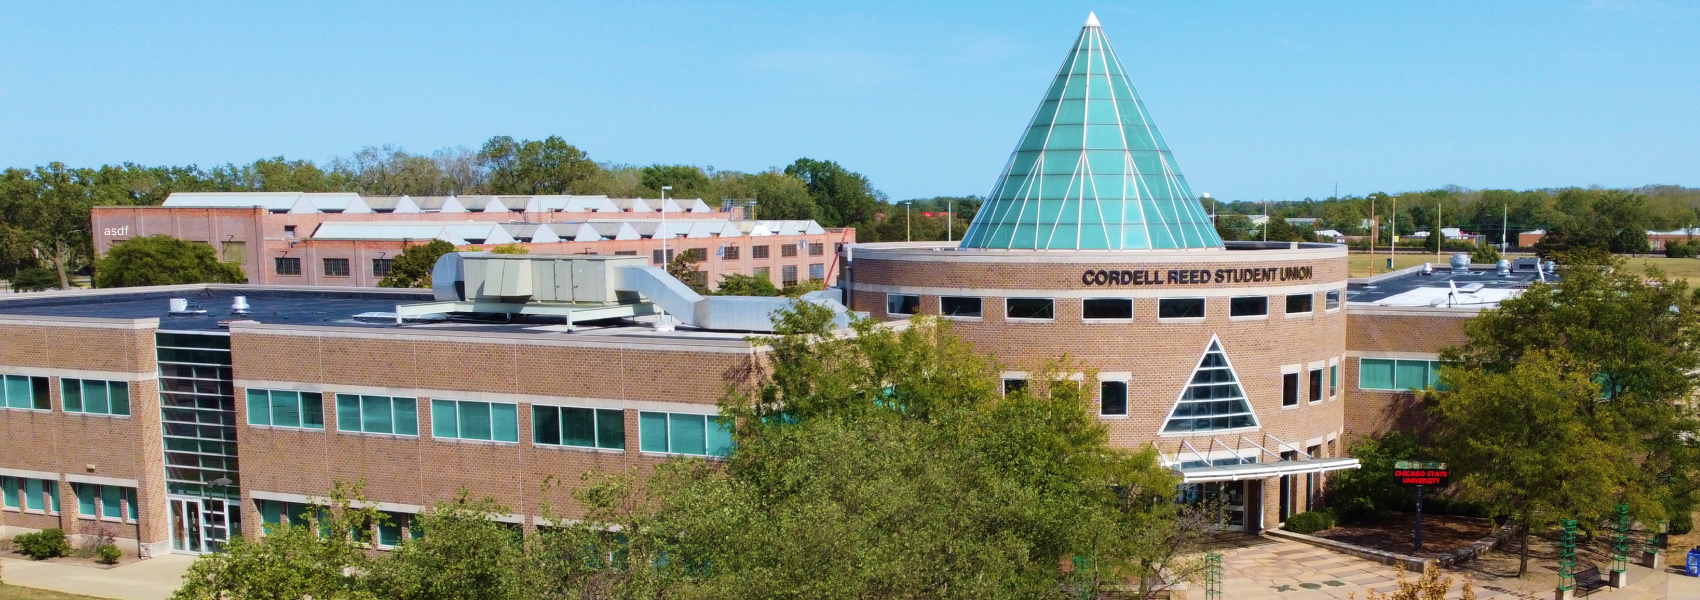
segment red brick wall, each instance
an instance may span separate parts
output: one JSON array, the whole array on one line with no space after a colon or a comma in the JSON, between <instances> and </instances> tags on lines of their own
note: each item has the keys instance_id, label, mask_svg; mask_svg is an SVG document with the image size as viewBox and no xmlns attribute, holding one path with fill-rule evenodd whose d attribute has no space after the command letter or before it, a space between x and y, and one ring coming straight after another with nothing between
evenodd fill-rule
<instances>
[{"instance_id":1,"label":"red brick wall","mask_svg":"<svg viewBox=\"0 0 1700 600\"><path fill-rule=\"evenodd\" d=\"M1420 308L1365 308L1348 311L1347 351L1352 355L1342 374L1344 387L1348 391L1345 419L1348 439L1380 435L1393 430L1418 431L1430 424L1415 393L1406 391L1362 390L1358 388L1359 357L1399 357L1433 359L1446 347L1460 345L1468 341L1463 331L1469 319L1479 313L1471 310Z\"/></svg>"}]
</instances>

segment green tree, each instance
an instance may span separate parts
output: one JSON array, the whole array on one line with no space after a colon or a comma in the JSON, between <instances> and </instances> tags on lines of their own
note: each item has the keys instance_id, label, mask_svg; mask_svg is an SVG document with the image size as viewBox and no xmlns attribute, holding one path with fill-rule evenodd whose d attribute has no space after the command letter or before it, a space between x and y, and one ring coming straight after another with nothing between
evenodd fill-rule
<instances>
[{"instance_id":1,"label":"green tree","mask_svg":"<svg viewBox=\"0 0 1700 600\"><path fill-rule=\"evenodd\" d=\"M517 255L530 254L529 249L516 243L509 243L511 244L500 245L493 247L488 251L494 254L502 254Z\"/></svg>"},{"instance_id":2,"label":"green tree","mask_svg":"<svg viewBox=\"0 0 1700 600\"><path fill-rule=\"evenodd\" d=\"M1471 254L1471 260L1476 263L1495 264L1502 258L1498 249L1495 245L1487 243L1477 244L1475 249Z\"/></svg>"},{"instance_id":3,"label":"green tree","mask_svg":"<svg viewBox=\"0 0 1700 600\"><path fill-rule=\"evenodd\" d=\"M438 259L445 254L456 251L454 245L444 240L433 240L429 243L408 245L394 260L389 274L377 283L381 287L408 288L430 288L432 284L432 271Z\"/></svg>"},{"instance_id":4,"label":"green tree","mask_svg":"<svg viewBox=\"0 0 1700 600\"><path fill-rule=\"evenodd\" d=\"M60 280L56 271L52 269L35 267L20 270L10 281L10 288L14 291L40 291L59 288Z\"/></svg>"},{"instance_id":5,"label":"green tree","mask_svg":"<svg viewBox=\"0 0 1700 600\"><path fill-rule=\"evenodd\" d=\"M369 504L359 509L361 484L337 484L332 491L330 504L293 517L307 520L307 525L265 524L266 536L255 542L239 536L228 540L221 552L200 555L183 576L183 583L172 595L172 600L298 600L305 598L332 600L374 600L378 598L365 590L362 575L370 564L365 545L346 532L368 531L385 517ZM327 535L328 532L345 532L340 535Z\"/></svg>"},{"instance_id":6,"label":"green tree","mask_svg":"<svg viewBox=\"0 0 1700 600\"><path fill-rule=\"evenodd\" d=\"M706 260L706 256L699 256L695 249L688 249L674 255L673 259L666 266L667 273L685 284L700 294L708 294L707 283L707 273L696 269L697 262Z\"/></svg>"},{"instance_id":7,"label":"green tree","mask_svg":"<svg viewBox=\"0 0 1700 600\"><path fill-rule=\"evenodd\" d=\"M784 169L784 173L801 179L806 185L818 208L822 224L830 227L854 226L863 227L874 222L874 216L886 208L883 195L873 188L865 176L845 169L836 162L800 158Z\"/></svg>"},{"instance_id":8,"label":"green tree","mask_svg":"<svg viewBox=\"0 0 1700 600\"><path fill-rule=\"evenodd\" d=\"M735 273L728 273L723 275L718 288L713 292L717 295L738 296L780 296L781 292L772 282L769 277L760 275L746 275Z\"/></svg>"},{"instance_id":9,"label":"green tree","mask_svg":"<svg viewBox=\"0 0 1700 600\"><path fill-rule=\"evenodd\" d=\"M96 262L94 282L96 287L104 288L201 283L245 283L247 279L239 264L219 262L211 245L184 241L163 234L132 239L112 247L105 257Z\"/></svg>"},{"instance_id":10,"label":"green tree","mask_svg":"<svg viewBox=\"0 0 1700 600\"><path fill-rule=\"evenodd\" d=\"M492 192L500 194L547 194L590 193L590 190L578 189L596 177L601 168L585 152L567 143L555 135L540 141L517 141L508 136L496 136L486 142L479 154L489 171L489 185Z\"/></svg>"},{"instance_id":11,"label":"green tree","mask_svg":"<svg viewBox=\"0 0 1700 600\"><path fill-rule=\"evenodd\" d=\"M1635 467L1609 436L1597 435L1596 428L1618 429L1610 415L1591 411L1600 397L1600 388L1564 354L1536 351L1525 355L1508 371L1443 368L1442 379L1451 391L1431 393L1437 428L1433 435L1438 453L1458 475L1450 485L1459 498L1483 503L1494 515L1509 518L1521 527L1519 578L1527 573L1529 534L1563 516L1589 521L1604 516L1620 499L1639 497L1631 484Z\"/></svg>"},{"instance_id":12,"label":"green tree","mask_svg":"<svg viewBox=\"0 0 1700 600\"><path fill-rule=\"evenodd\" d=\"M1405 432L1393 431L1378 438L1367 437L1356 441L1348 450L1348 455L1361 461L1358 469L1340 471L1330 475L1328 483L1328 506L1342 521L1356 523L1375 521L1386 517L1394 508L1403 506L1411 495L1408 487L1398 484L1393 477L1394 462L1402 460L1419 460L1424 458L1417 436Z\"/></svg>"},{"instance_id":13,"label":"green tree","mask_svg":"<svg viewBox=\"0 0 1700 600\"><path fill-rule=\"evenodd\" d=\"M522 532L519 526L495 522L490 515L511 513L490 499L474 500L462 489L453 501L439 504L421 515L411 526L422 529L424 536L404 542L396 549L371 562L365 586L375 597L396 600L509 600L525 597L521 585L524 578L525 557Z\"/></svg>"},{"instance_id":14,"label":"green tree","mask_svg":"<svg viewBox=\"0 0 1700 600\"><path fill-rule=\"evenodd\" d=\"M92 257L92 239L89 228L89 216L92 203L89 197L91 183L88 171L73 169L55 162L34 170L8 169L0 179L0 226L6 230L5 237L13 241L10 248L27 247L32 255L58 271L61 290L70 288L69 274Z\"/></svg>"},{"instance_id":15,"label":"green tree","mask_svg":"<svg viewBox=\"0 0 1700 600\"><path fill-rule=\"evenodd\" d=\"M731 196L752 198L756 200L753 218L761 219L820 219L820 210L806 183L797 177L773 170L743 177L741 182L744 195Z\"/></svg>"},{"instance_id":16,"label":"green tree","mask_svg":"<svg viewBox=\"0 0 1700 600\"><path fill-rule=\"evenodd\" d=\"M1287 222L1285 218L1278 216L1271 216L1266 223L1267 233L1267 241L1274 242L1278 241L1291 242L1297 242L1314 241L1314 234L1307 230L1302 230L1294 227Z\"/></svg>"},{"instance_id":17,"label":"green tree","mask_svg":"<svg viewBox=\"0 0 1700 600\"><path fill-rule=\"evenodd\" d=\"M1219 214L1216 219L1214 226L1220 237L1225 241L1240 241L1256 239L1253 232L1255 227L1247 216L1235 214Z\"/></svg>"},{"instance_id":18,"label":"green tree","mask_svg":"<svg viewBox=\"0 0 1700 600\"><path fill-rule=\"evenodd\" d=\"M668 198L706 198L717 201L710 178L699 167L687 165L657 165L645 166L639 170L639 181L645 190L645 197L660 197L662 186L671 186L671 190L666 194Z\"/></svg>"}]
</instances>

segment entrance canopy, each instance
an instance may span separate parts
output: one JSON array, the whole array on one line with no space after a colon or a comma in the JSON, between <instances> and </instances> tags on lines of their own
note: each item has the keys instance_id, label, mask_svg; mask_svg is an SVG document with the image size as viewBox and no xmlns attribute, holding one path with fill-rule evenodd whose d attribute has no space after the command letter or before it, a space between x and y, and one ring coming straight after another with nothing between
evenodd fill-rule
<instances>
[{"instance_id":1,"label":"entrance canopy","mask_svg":"<svg viewBox=\"0 0 1700 600\"><path fill-rule=\"evenodd\" d=\"M1355 458L1312 458L1264 463L1246 463L1216 466L1205 466L1179 470L1185 483L1195 483L1267 478L1284 475L1320 473L1338 470L1359 468L1361 462Z\"/></svg>"}]
</instances>

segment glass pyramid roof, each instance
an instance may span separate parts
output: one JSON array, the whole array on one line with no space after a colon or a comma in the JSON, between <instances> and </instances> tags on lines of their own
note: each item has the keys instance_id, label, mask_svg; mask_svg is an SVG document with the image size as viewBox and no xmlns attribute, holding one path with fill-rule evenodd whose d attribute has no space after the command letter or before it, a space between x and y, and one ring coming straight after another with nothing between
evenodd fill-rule
<instances>
[{"instance_id":1,"label":"glass pyramid roof","mask_svg":"<svg viewBox=\"0 0 1700 600\"><path fill-rule=\"evenodd\" d=\"M1166 421L1163 429L1164 433L1216 431L1258 427L1258 423L1240 384L1238 377L1221 346L1218 338L1214 336Z\"/></svg>"},{"instance_id":2,"label":"glass pyramid roof","mask_svg":"<svg viewBox=\"0 0 1700 600\"><path fill-rule=\"evenodd\" d=\"M1219 248L1223 245L1210 220L1189 187L1094 16L1090 16L1004 170L960 244L964 248L1129 250Z\"/></svg>"}]
</instances>

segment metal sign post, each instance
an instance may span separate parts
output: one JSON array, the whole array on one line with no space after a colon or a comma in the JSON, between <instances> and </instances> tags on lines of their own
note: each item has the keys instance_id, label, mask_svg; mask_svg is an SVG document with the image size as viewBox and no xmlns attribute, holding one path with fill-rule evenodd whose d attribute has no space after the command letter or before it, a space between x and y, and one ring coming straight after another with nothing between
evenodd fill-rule
<instances>
[{"instance_id":1,"label":"metal sign post","mask_svg":"<svg viewBox=\"0 0 1700 600\"><path fill-rule=\"evenodd\" d=\"M1414 551L1420 553L1422 549L1422 511L1423 491L1425 485L1443 485L1449 475L1445 463L1420 461L1396 461L1394 467L1394 475L1400 484L1415 485L1415 514Z\"/></svg>"}]
</instances>

